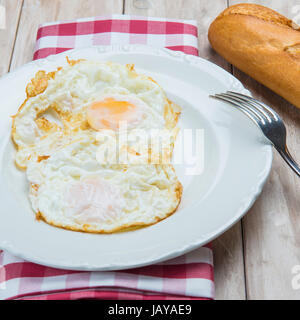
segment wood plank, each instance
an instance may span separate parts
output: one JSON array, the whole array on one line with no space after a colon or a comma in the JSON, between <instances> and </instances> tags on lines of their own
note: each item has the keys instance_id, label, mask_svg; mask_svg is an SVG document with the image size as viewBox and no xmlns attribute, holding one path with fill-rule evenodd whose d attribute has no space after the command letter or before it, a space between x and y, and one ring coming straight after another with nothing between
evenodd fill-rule
<instances>
[{"instance_id":1,"label":"wood plank","mask_svg":"<svg viewBox=\"0 0 300 320\"><path fill-rule=\"evenodd\" d=\"M23 1L17 0L0 0L0 6L4 7L5 13L5 28L0 28L0 50L1 54L0 67L0 76L7 72L9 68L12 53L15 41L16 34L20 15Z\"/></svg>"},{"instance_id":2,"label":"wood plank","mask_svg":"<svg viewBox=\"0 0 300 320\"><path fill-rule=\"evenodd\" d=\"M293 290L291 283L293 275L292 271L293 265L300 265L300 226L299 222L300 214L300 181L277 154L274 154L274 159L272 172L261 196L254 206L243 220L244 227L247 294L249 299L300 299L300 290ZM234 69L234 73L254 95L272 107L283 117L288 129L288 144L293 155L300 163L300 112L286 101L237 69ZM298 0L284 1L279 0L247 1L242 2L258 3L270 7L293 19L300 10ZM230 4L235 4L241 1L230 0Z\"/></svg>"},{"instance_id":3,"label":"wood plank","mask_svg":"<svg viewBox=\"0 0 300 320\"><path fill-rule=\"evenodd\" d=\"M215 240L213 241L214 263L215 286L216 300L246 300L246 289L244 269L243 242L241 223L240 221L229 230Z\"/></svg>"},{"instance_id":4,"label":"wood plank","mask_svg":"<svg viewBox=\"0 0 300 320\"><path fill-rule=\"evenodd\" d=\"M104 0L54 0L24 0L23 8L20 21L19 31L17 36L15 50L12 61L12 69L32 60L35 42L38 26L41 23L49 22L59 20L67 20L87 17L104 15L114 13L122 13L123 7L123 1L121 0L108 1Z\"/></svg>"},{"instance_id":5,"label":"wood plank","mask_svg":"<svg viewBox=\"0 0 300 320\"><path fill-rule=\"evenodd\" d=\"M214 1L174 0L170 1L158 0L153 1L147 0L125 0L125 13L148 16L156 16L172 18L195 19L198 21L199 33L199 55L204 58L209 60L230 71L230 65L219 56L211 50L207 38L207 31L211 21L223 10L227 7L227 0ZM242 244L241 226L239 222L238 224L224 234L215 241L213 243L215 266L215 275L216 299L245 299L245 293L244 270Z\"/></svg>"}]
</instances>

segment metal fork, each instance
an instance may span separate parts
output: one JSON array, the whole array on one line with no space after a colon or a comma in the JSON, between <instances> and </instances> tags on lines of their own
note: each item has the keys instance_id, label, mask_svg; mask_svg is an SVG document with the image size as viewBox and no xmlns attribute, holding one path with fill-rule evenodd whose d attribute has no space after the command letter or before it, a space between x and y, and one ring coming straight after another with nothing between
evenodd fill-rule
<instances>
[{"instance_id":1,"label":"metal fork","mask_svg":"<svg viewBox=\"0 0 300 320\"><path fill-rule=\"evenodd\" d=\"M273 110L265 104L249 96L239 93L231 91L227 91L226 93L211 95L209 96L211 97L228 102L242 111L258 125L264 134L273 145L276 150L278 151L281 156L297 175L300 177L300 168L296 162L291 155L287 147L286 142L286 128L282 120L278 114Z\"/></svg>"}]
</instances>

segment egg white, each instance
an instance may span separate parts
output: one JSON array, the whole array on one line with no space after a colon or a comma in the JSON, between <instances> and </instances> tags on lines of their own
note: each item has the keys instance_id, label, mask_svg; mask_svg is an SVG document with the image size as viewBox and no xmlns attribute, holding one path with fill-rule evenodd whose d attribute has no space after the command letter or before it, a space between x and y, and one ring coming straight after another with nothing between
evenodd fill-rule
<instances>
[{"instance_id":1,"label":"egg white","mask_svg":"<svg viewBox=\"0 0 300 320\"><path fill-rule=\"evenodd\" d=\"M19 167L26 168L30 154L41 154L40 146L48 144L48 155L64 142L60 141L80 130L89 131L92 136L97 133L87 124L86 111L89 105L96 101L101 101L104 97L113 96L126 96L130 99L139 99L143 116L141 121L133 127L144 129L155 128L175 128L179 111L175 104L168 100L162 88L150 78L135 72L132 65L125 66L117 63L89 61L78 61L49 74L39 72L27 88L27 98L13 119L12 137L18 148L18 153L16 157L16 162ZM44 117L44 113L50 110L54 111L60 119L61 125Z\"/></svg>"},{"instance_id":2,"label":"egg white","mask_svg":"<svg viewBox=\"0 0 300 320\"><path fill-rule=\"evenodd\" d=\"M30 198L33 209L40 218L53 225L71 230L101 233L109 233L135 226L144 226L153 224L167 217L175 211L180 201L182 188L171 165L122 165L116 164L100 165L96 158L97 149L99 146L97 141L85 136L56 152L47 159L40 161L33 159L28 163L27 176L30 183ZM104 221L91 223L78 216L70 214L69 205L66 199L66 190L79 181L85 181L98 178L104 181L116 189L120 196L117 204L112 204L120 207L120 213L114 218L109 218Z\"/></svg>"},{"instance_id":3,"label":"egg white","mask_svg":"<svg viewBox=\"0 0 300 320\"><path fill-rule=\"evenodd\" d=\"M27 86L27 98L19 109L13 120L12 137L17 147L16 160L17 166L25 169L30 186L29 198L36 216L55 226L72 230L101 233L109 233L134 227L151 225L167 217L177 209L181 198L182 187L170 162L175 139L178 131L177 122L180 110L175 104L168 100L162 88L153 80L147 76L136 73L132 65L123 66L117 63L88 61L69 61L68 66L49 73L40 70ZM111 130L95 130L87 117L87 110L92 104L103 101L108 98L112 98L116 101L128 101L139 114L127 127L129 139L120 143L121 134ZM162 134L163 148L162 158L159 151L141 139L143 131L147 133L154 129L160 129L158 136ZM99 197L93 217L86 216L84 207L89 205L89 199L95 200L95 194ZM83 186L83 204L77 208L78 202L73 192L79 186ZM112 161L117 141L121 149L118 161ZM129 162L123 161L129 155ZM97 190L102 186L103 190Z\"/></svg>"}]
</instances>

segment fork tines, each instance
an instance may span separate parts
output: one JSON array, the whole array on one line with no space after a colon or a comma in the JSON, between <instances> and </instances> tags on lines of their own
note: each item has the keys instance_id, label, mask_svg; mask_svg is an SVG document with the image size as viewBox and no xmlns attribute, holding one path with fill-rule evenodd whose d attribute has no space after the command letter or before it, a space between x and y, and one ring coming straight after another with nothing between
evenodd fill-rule
<instances>
[{"instance_id":1,"label":"fork tines","mask_svg":"<svg viewBox=\"0 0 300 320\"><path fill-rule=\"evenodd\" d=\"M264 124L267 122L278 121L279 117L276 112L269 107L263 103L249 96L236 92L231 91L227 91L226 93L211 95L211 97L231 103L233 106L237 107L252 119L254 122Z\"/></svg>"}]
</instances>

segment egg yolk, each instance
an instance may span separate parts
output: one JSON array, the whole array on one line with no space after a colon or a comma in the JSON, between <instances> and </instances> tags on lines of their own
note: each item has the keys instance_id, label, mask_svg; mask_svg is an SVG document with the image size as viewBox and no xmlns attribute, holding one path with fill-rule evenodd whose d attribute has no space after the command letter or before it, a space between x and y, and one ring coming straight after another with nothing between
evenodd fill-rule
<instances>
[{"instance_id":1,"label":"egg yolk","mask_svg":"<svg viewBox=\"0 0 300 320\"><path fill-rule=\"evenodd\" d=\"M138 109L135 104L129 101L123 100L117 100L112 97L108 97L101 101L95 102L90 105L87 110L87 120L89 124L92 128L96 130L107 129L111 129L115 130L119 128L121 122L130 124L134 124L139 122L141 115Z\"/></svg>"},{"instance_id":2,"label":"egg yolk","mask_svg":"<svg viewBox=\"0 0 300 320\"><path fill-rule=\"evenodd\" d=\"M79 181L73 184L66 190L65 199L67 205L68 215L74 218L79 223L101 223L114 220L121 214L121 202L122 197L117 187L101 179L91 179L84 181Z\"/></svg>"}]
</instances>

